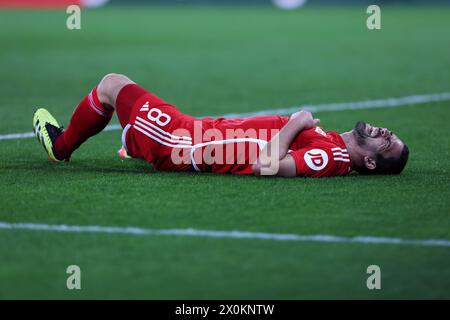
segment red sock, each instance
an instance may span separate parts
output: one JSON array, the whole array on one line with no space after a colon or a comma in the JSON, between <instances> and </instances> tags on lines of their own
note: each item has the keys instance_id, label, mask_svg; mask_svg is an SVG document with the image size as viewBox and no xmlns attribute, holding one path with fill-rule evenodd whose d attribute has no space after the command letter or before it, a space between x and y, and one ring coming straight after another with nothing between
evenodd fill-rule
<instances>
[{"instance_id":1,"label":"red sock","mask_svg":"<svg viewBox=\"0 0 450 320\"><path fill-rule=\"evenodd\" d=\"M62 135L57 138L54 144L54 150L58 159L68 159L74 150L75 150L90 137L95 135L102 131L110 121L114 111L110 109L105 108L99 100L97 96L97 91L95 87L80 103L75 110L71 118L68 126Z\"/></svg>"}]
</instances>

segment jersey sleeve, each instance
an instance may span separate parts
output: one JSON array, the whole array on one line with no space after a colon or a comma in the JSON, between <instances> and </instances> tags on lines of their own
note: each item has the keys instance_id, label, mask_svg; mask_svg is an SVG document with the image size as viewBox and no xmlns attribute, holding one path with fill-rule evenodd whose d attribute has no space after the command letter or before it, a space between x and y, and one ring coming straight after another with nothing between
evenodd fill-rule
<instances>
[{"instance_id":1,"label":"jersey sleeve","mask_svg":"<svg viewBox=\"0 0 450 320\"><path fill-rule=\"evenodd\" d=\"M328 148L313 147L303 148L293 151L289 153L293 158L295 162L296 168L296 176L313 177L322 177L342 175L342 171L339 164L334 161L333 154Z\"/></svg>"}]
</instances>

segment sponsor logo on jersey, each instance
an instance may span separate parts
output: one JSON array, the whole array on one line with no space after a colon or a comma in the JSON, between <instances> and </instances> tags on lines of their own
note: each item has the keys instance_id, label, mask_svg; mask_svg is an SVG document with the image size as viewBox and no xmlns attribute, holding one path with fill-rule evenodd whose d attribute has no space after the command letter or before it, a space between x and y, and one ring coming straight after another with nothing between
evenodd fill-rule
<instances>
[{"instance_id":1,"label":"sponsor logo on jersey","mask_svg":"<svg viewBox=\"0 0 450 320\"><path fill-rule=\"evenodd\" d=\"M304 154L304 159L307 166L313 170L317 171L321 170L327 166L328 162L328 155L324 150L318 149L311 149Z\"/></svg>"},{"instance_id":2,"label":"sponsor logo on jersey","mask_svg":"<svg viewBox=\"0 0 450 320\"><path fill-rule=\"evenodd\" d=\"M140 110L141 112L144 111L149 111L149 102L147 102L149 101L145 102L145 104L143 104Z\"/></svg>"}]
</instances>

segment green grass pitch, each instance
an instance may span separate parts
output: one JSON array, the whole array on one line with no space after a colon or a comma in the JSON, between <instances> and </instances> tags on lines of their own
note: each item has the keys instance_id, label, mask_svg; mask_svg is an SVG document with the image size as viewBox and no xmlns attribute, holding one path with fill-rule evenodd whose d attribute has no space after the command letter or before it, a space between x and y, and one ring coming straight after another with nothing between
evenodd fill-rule
<instances>
[{"instance_id":1,"label":"green grass pitch","mask_svg":"<svg viewBox=\"0 0 450 320\"><path fill-rule=\"evenodd\" d=\"M31 131L31 119L35 106L47 107L66 126L74 107L107 72L122 72L177 106L184 112L200 116L278 108L302 104L353 101L450 91L450 12L449 8L382 7L382 30L368 31L365 24L367 16L363 7L331 8L311 8L287 13L270 8L121 7L82 11L82 30L67 31L65 11L0 11L0 134ZM410 161L403 175L395 177L350 177L323 179L287 179L168 173L156 172L143 162L135 160L120 161L116 153L120 145L120 131L105 132L87 142L68 163L50 164L34 139L0 140L0 221L56 224L235 230L280 233L397 237L405 239L450 239L449 148L450 101L393 108L318 113L326 130L346 131L361 119L393 129L411 147ZM377 244L324 243L161 236L156 237L108 234L68 234L34 231L0 230L0 298L169 298L221 298L290 299L313 298L450 298L450 248ZM382 267L382 290L366 289L366 268L373 263ZM67 265L78 264L82 271L82 291L66 289Z\"/></svg>"}]
</instances>

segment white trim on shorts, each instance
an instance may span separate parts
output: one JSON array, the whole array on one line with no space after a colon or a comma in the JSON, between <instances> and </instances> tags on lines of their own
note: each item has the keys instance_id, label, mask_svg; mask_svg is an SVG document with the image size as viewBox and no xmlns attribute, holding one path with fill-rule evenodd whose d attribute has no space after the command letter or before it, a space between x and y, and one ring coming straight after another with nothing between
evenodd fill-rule
<instances>
[{"instance_id":1,"label":"white trim on shorts","mask_svg":"<svg viewBox=\"0 0 450 320\"><path fill-rule=\"evenodd\" d=\"M126 144L126 135L128 131L131 127L131 124L127 124L124 128L122 134L121 141L122 139L122 145L128 154L129 154L129 152L128 148Z\"/></svg>"},{"instance_id":2,"label":"white trim on shorts","mask_svg":"<svg viewBox=\"0 0 450 320\"><path fill-rule=\"evenodd\" d=\"M197 148L200 148L211 145L222 145L226 144L235 143L250 142L257 143L260 150L262 150L268 142L264 140L255 138L232 138L234 139L216 140L210 141L193 145L191 148L190 153L191 163L195 171L200 172L202 172L195 161L194 153Z\"/></svg>"}]
</instances>

